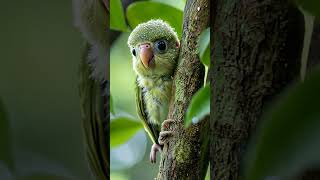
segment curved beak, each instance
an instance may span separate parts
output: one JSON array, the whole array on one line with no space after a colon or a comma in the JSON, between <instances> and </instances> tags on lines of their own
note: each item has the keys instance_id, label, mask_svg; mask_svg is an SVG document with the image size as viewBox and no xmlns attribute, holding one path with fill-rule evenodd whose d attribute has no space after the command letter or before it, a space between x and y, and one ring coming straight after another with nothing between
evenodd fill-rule
<instances>
[{"instance_id":1,"label":"curved beak","mask_svg":"<svg viewBox=\"0 0 320 180\"><path fill-rule=\"evenodd\" d=\"M140 58L145 68L150 68L154 66L154 54L150 44L148 43L144 43L146 44L141 44L139 48L140 50Z\"/></svg>"}]
</instances>

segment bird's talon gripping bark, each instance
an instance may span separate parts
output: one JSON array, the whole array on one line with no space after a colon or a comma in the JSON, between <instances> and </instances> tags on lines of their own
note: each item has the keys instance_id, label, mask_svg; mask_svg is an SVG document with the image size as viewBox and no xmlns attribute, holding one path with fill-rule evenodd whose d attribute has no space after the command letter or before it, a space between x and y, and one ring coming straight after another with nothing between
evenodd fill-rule
<instances>
[{"instance_id":1,"label":"bird's talon gripping bark","mask_svg":"<svg viewBox=\"0 0 320 180\"><path fill-rule=\"evenodd\" d=\"M170 125L176 122L172 119L166 119L168 120L164 120L161 127L161 131L169 131L171 126Z\"/></svg>"},{"instance_id":2,"label":"bird's talon gripping bark","mask_svg":"<svg viewBox=\"0 0 320 180\"><path fill-rule=\"evenodd\" d=\"M151 148L150 155L150 162L152 163L156 163L156 157L157 151L163 152L162 151L162 147L161 146L157 144L153 144Z\"/></svg>"},{"instance_id":3,"label":"bird's talon gripping bark","mask_svg":"<svg viewBox=\"0 0 320 180\"><path fill-rule=\"evenodd\" d=\"M162 131L164 132L160 132L158 141L160 145L163 145L167 143L168 142L168 138L172 136L173 136L174 132L172 131Z\"/></svg>"}]
</instances>

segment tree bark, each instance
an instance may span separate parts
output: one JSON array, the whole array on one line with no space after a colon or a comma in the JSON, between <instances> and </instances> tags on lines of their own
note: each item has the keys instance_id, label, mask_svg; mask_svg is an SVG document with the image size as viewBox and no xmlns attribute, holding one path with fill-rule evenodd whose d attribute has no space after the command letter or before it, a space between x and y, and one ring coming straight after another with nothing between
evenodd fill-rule
<instances>
[{"instance_id":1,"label":"tree bark","mask_svg":"<svg viewBox=\"0 0 320 180\"><path fill-rule=\"evenodd\" d=\"M204 29L208 27L209 21L209 0L188 0L185 8L184 15L183 34L181 44L181 48L179 61L175 75L173 85L173 94L169 111L168 119L174 119L176 123L175 123L170 127L176 134L170 139L169 143L164 145L157 179L162 180L170 179L171 180L177 179L190 180L204 179L208 163L208 158L205 157L208 155L208 139L205 138L208 133L209 126L208 123L208 118L195 125L191 125L191 127L186 129L183 127L184 123L185 113L192 96L203 84L204 72L204 68L199 59L197 51L198 44L197 41L199 36Z\"/></svg>"},{"instance_id":2,"label":"tree bark","mask_svg":"<svg viewBox=\"0 0 320 180\"><path fill-rule=\"evenodd\" d=\"M211 140L211 153L210 158L211 162L211 179L224 180L236 180L241 178L241 165L250 135L254 132L263 112L264 108L286 87L299 77L300 62L304 31L303 16L298 10L290 5L288 1L282 0L216 0L213 5L213 15L211 22L214 27L212 33L213 48L214 52L211 60L212 68L211 77L212 93L211 102L212 108L211 113L212 117L210 126Z\"/></svg>"}]
</instances>

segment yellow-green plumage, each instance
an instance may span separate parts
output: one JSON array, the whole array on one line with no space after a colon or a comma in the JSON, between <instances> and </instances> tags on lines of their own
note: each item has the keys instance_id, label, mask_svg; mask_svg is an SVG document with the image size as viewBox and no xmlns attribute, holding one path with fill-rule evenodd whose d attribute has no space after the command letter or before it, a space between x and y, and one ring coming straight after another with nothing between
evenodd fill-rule
<instances>
[{"instance_id":1,"label":"yellow-green plumage","mask_svg":"<svg viewBox=\"0 0 320 180\"><path fill-rule=\"evenodd\" d=\"M136 27L129 36L128 43L131 52L136 51L133 57L133 68L137 75L136 88L137 93L136 96L138 113L147 131L154 143L158 143L157 139L159 135L161 123L166 119L168 112L168 107L171 96L172 84L172 79L177 62L177 58L179 53L179 41L176 32L165 22L161 20L151 20ZM149 43L154 54L154 67L150 68L146 68L139 57L140 44ZM158 50L156 46L159 41L165 42L167 49L163 51Z\"/></svg>"}]
</instances>

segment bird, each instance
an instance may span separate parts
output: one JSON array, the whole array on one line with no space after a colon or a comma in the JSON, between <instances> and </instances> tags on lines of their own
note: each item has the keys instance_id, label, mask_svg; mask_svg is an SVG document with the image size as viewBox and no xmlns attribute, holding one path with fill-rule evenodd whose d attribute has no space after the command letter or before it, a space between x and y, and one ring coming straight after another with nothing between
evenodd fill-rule
<instances>
[{"instance_id":1,"label":"bird","mask_svg":"<svg viewBox=\"0 0 320 180\"><path fill-rule=\"evenodd\" d=\"M146 131L150 137L153 143L150 153L150 162L155 164L157 151L162 151L162 147L173 133L167 129L175 121L171 119L166 119L168 114L170 100L172 93L172 86L174 73L177 65L180 48L180 42L177 34L173 28L166 22L160 19L152 19L140 24L133 29L128 38L128 44L132 57L132 61L133 69L136 74L136 79L135 83L136 91L136 103L137 111Z\"/></svg>"},{"instance_id":2,"label":"bird","mask_svg":"<svg viewBox=\"0 0 320 180\"><path fill-rule=\"evenodd\" d=\"M81 110L81 117L84 136L84 142L87 160L93 175L96 179L103 180L110 179L110 149L109 145L110 143L109 136L110 138L109 118L110 120L109 105L110 95L108 90L109 88L109 49L109 27L109 18L110 14L109 7L109 0L74 0L73 5L75 26L79 29L85 39L81 62L79 68L79 91Z\"/></svg>"}]
</instances>

